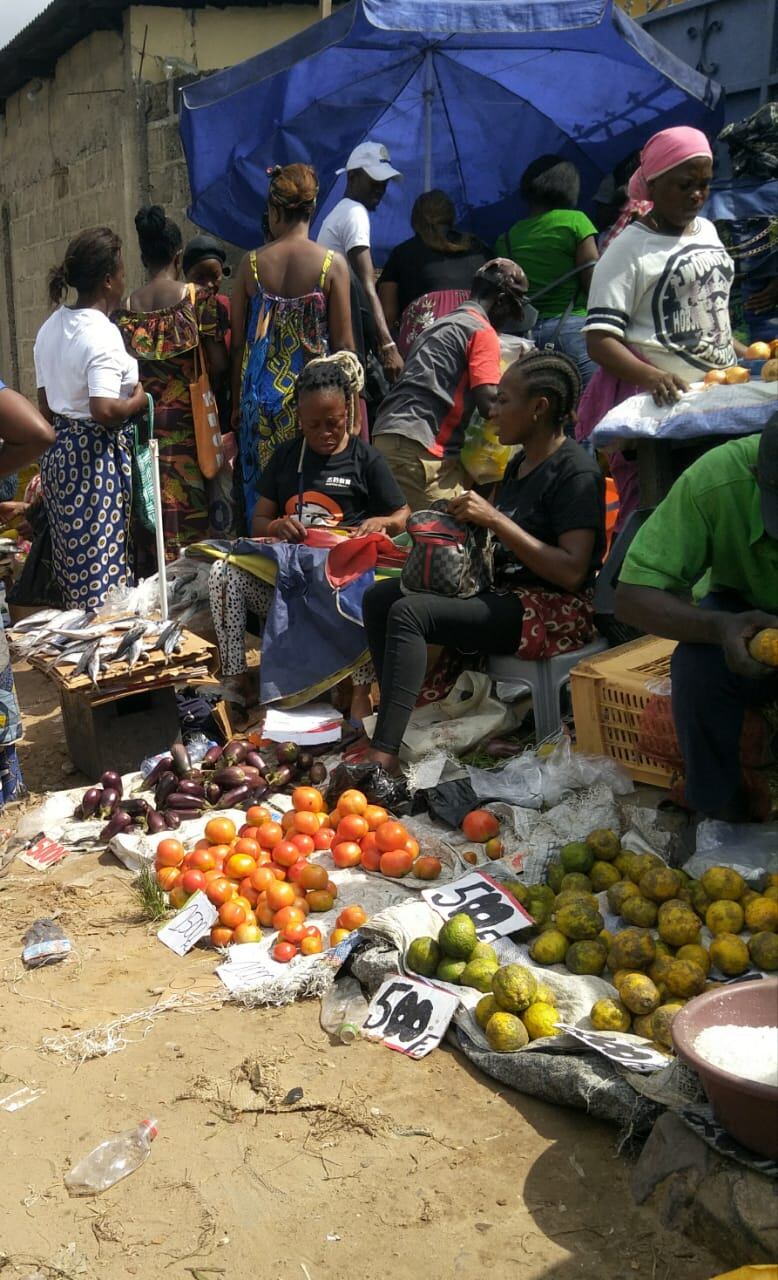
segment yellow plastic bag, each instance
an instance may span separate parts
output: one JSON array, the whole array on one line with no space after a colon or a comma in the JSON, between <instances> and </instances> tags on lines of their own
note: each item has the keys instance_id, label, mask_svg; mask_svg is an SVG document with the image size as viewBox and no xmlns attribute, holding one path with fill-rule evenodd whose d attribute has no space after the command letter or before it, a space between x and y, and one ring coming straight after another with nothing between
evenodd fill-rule
<instances>
[{"instance_id":1,"label":"yellow plastic bag","mask_svg":"<svg viewBox=\"0 0 778 1280\"><path fill-rule=\"evenodd\" d=\"M761 1265L745 1266L729 1272L720 1274L713 1280L778 1280L778 1264L765 1264Z\"/></svg>"},{"instance_id":2,"label":"yellow plastic bag","mask_svg":"<svg viewBox=\"0 0 778 1280\"><path fill-rule=\"evenodd\" d=\"M460 454L460 461L476 483L481 484L494 483L502 479L506 468L515 451L515 446L501 445L495 423L485 419L475 410L465 432L464 442ZM533 344L515 335L501 334L500 339L500 366L503 373L516 359L532 348Z\"/></svg>"}]
</instances>

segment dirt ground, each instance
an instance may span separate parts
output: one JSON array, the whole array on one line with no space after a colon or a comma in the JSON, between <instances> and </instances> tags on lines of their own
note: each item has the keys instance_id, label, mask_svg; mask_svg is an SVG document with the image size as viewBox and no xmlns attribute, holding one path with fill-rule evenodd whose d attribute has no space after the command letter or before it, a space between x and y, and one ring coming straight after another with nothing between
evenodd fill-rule
<instances>
[{"instance_id":1,"label":"dirt ground","mask_svg":"<svg viewBox=\"0 0 778 1280\"><path fill-rule=\"evenodd\" d=\"M461 1275L556 1280L619 1278L706 1280L725 1268L685 1239L661 1230L650 1211L634 1207L629 1191L630 1161L616 1152L617 1132L581 1114L546 1105L497 1085L447 1047L417 1063L377 1045L331 1046L318 1024L318 1002L254 1011L214 1001L213 955L199 950L180 960L156 941L153 927L140 920L129 873L105 855L76 858L43 875L14 862L0 882L0 1097L25 1084L45 1092L22 1111L0 1113L4 1154L0 1264L1 1276L160 1280L332 1280L336 1277L450 1280ZM70 1199L62 1182L65 1169L99 1142L152 1114L160 1133L143 1168L99 1198ZM34 673L21 673L18 686L29 738L22 752L28 784L37 789L71 784L62 775L64 743L49 687ZM124 1048L80 1065L44 1046L166 1000L172 983L175 990L196 986L202 1002L196 1008L139 1019L123 1029ZM56 915L74 944L75 954L63 964L25 973L19 957L21 936L32 919ZM298 1087L304 1094L291 1112L282 1099Z\"/></svg>"}]
</instances>

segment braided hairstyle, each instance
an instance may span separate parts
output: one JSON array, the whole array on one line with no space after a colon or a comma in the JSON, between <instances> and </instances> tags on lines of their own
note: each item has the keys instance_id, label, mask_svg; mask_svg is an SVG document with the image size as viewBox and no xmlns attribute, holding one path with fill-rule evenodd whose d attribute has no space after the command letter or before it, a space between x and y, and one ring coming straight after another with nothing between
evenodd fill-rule
<instances>
[{"instance_id":1,"label":"braided hairstyle","mask_svg":"<svg viewBox=\"0 0 778 1280\"><path fill-rule=\"evenodd\" d=\"M364 386L364 374L362 366L356 355L352 352L343 350L330 356L314 358L304 368L296 382L296 397L298 401L302 394L324 391L339 391L343 394L347 408L347 427L349 434L359 434L361 422L358 404L359 393Z\"/></svg>"},{"instance_id":2,"label":"braided hairstyle","mask_svg":"<svg viewBox=\"0 0 778 1280\"><path fill-rule=\"evenodd\" d=\"M560 429L575 421L575 413L582 389L581 378L576 363L564 354L554 351L537 349L529 352L514 363L510 368L521 373L529 395L545 396L549 401L553 424Z\"/></svg>"},{"instance_id":3,"label":"braided hairstyle","mask_svg":"<svg viewBox=\"0 0 778 1280\"><path fill-rule=\"evenodd\" d=\"M315 210L319 187L316 171L311 165L295 163L285 166L276 165L266 171L270 180L268 190L268 204L274 207L286 222L293 223L310 220Z\"/></svg>"}]
</instances>

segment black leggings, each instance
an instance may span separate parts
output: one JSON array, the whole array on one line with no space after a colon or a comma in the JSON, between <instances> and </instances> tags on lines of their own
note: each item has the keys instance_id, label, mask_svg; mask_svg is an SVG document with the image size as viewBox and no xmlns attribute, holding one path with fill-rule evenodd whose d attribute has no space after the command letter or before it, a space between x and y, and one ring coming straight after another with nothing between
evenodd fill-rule
<instances>
[{"instance_id":1,"label":"black leggings","mask_svg":"<svg viewBox=\"0 0 778 1280\"><path fill-rule=\"evenodd\" d=\"M381 691L380 705L372 745L376 748L396 755L425 677L428 643L481 654L512 654L519 647L524 606L513 593L488 592L465 599L418 593L403 596L398 580L378 582L366 594L363 601L363 621Z\"/></svg>"}]
</instances>

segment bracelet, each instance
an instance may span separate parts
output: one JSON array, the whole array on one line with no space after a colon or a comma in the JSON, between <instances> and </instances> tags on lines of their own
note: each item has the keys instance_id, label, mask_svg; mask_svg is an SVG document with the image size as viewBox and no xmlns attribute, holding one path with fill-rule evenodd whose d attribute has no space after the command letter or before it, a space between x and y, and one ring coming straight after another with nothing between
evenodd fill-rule
<instances>
[{"instance_id":1,"label":"bracelet","mask_svg":"<svg viewBox=\"0 0 778 1280\"><path fill-rule=\"evenodd\" d=\"M390 342L383 344L380 349L383 351L389 350L396 347L396 343L394 341L390 341Z\"/></svg>"}]
</instances>

